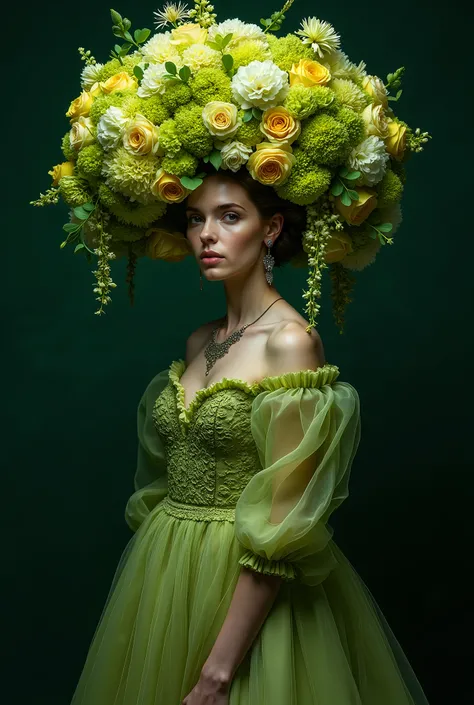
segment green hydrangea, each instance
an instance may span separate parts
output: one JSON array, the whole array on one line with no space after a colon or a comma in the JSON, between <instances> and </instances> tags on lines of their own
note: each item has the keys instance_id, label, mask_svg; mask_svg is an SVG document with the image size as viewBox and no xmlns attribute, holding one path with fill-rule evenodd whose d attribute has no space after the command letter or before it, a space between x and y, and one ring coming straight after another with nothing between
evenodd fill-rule
<instances>
[{"instance_id":1,"label":"green hydrangea","mask_svg":"<svg viewBox=\"0 0 474 705\"><path fill-rule=\"evenodd\" d=\"M98 192L99 198L102 204L122 223L139 227L147 227L163 216L166 211L167 205L164 201L158 201L145 205L128 201L123 197L102 183L99 187Z\"/></svg>"},{"instance_id":2,"label":"green hydrangea","mask_svg":"<svg viewBox=\"0 0 474 705\"><path fill-rule=\"evenodd\" d=\"M292 67L293 63L297 63L302 59L309 59L314 60L315 56L314 52L310 45L306 45L294 34L288 34L283 37L277 38L270 34L266 35L270 46L273 61L278 67L284 71L289 71Z\"/></svg>"},{"instance_id":3,"label":"green hydrangea","mask_svg":"<svg viewBox=\"0 0 474 705\"><path fill-rule=\"evenodd\" d=\"M404 185L406 182L406 169L403 163L399 161L392 159L391 162L391 167L394 173L399 177L402 184Z\"/></svg>"},{"instance_id":4,"label":"green hydrangea","mask_svg":"<svg viewBox=\"0 0 474 705\"><path fill-rule=\"evenodd\" d=\"M335 94L332 90L324 86L307 87L302 85L296 85L291 87L283 104L291 115L299 120L303 120L309 117L318 111L327 109L328 107L337 103Z\"/></svg>"},{"instance_id":5,"label":"green hydrangea","mask_svg":"<svg viewBox=\"0 0 474 705\"><path fill-rule=\"evenodd\" d=\"M315 163L327 165L336 165L344 160L347 156L351 147L351 141L348 131L344 125L332 116L325 113L321 113L309 118L303 125L300 136L298 140L299 146L310 155Z\"/></svg>"},{"instance_id":6,"label":"green hydrangea","mask_svg":"<svg viewBox=\"0 0 474 705\"><path fill-rule=\"evenodd\" d=\"M134 76L133 70L136 65L143 61L143 57L138 51L133 54L123 57L123 63L122 65L118 59L113 59L107 62L100 71L100 77L99 79L102 83L115 74L124 72L131 76Z\"/></svg>"},{"instance_id":7,"label":"green hydrangea","mask_svg":"<svg viewBox=\"0 0 474 705\"><path fill-rule=\"evenodd\" d=\"M115 219L111 219L111 220L107 227L107 232L111 235L113 240L118 241L133 242L145 237L146 229L122 224Z\"/></svg>"},{"instance_id":8,"label":"green hydrangea","mask_svg":"<svg viewBox=\"0 0 474 705\"><path fill-rule=\"evenodd\" d=\"M87 146L80 150L77 159L77 168L80 174L87 178L95 178L100 176L101 172L104 155L104 151L99 144L95 143Z\"/></svg>"},{"instance_id":9,"label":"green hydrangea","mask_svg":"<svg viewBox=\"0 0 474 705\"><path fill-rule=\"evenodd\" d=\"M366 130L365 123L361 115L355 112L350 108L342 106L334 114L334 118L344 125L349 135L350 149L356 146L366 138Z\"/></svg>"},{"instance_id":10,"label":"green hydrangea","mask_svg":"<svg viewBox=\"0 0 474 705\"><path fill-rule=\"evenodd\" d=\"M285 183L275 189L278 195L282 198L302 206L312 203L324 193L328 188L331 182L332 174L328 168L314 164L312 165L308 164L304 155L300 153L296 147L294 153L297 159L288 179Z\"/></svg>"},{"instance_id":11,"label":"green hydrangea","mask_svg":"<svg viewBox=\"0 0 474 705\"><path fill-rule=\"evenodd\" d=\"M206 127L202 118L202 107L194 103L191 103L178 109L175 115L176 128L182 142L183 147L197 157L202 157L212 151L213 145L213 139Z\"/></svg>"},{"instance_id":12,"label":"green hydrangea","mask_svg":"<svg viewBox=\"0 0 474 705\"><path fill-rule=\"evenodd\" d=\"M78 154L76 150L70 145L70 131L67 131L62 140L61 148L65 158L69 161L76 161Z\"/></svg>"},{"instance_id":13,"label":"green hydrangea","mask_svg":"<svg viewBox=\"0 0 474 705\"><path fill-rule=\"evenodd\" d=\"M125 103L125 99L122 93L113 93L108 95L100 95L95 98L90 109L89 116L94 124L98 123L100 119L111 106L123 108Z\"/></svg>"},{"instance_id":14,"label":"green hydrangea","mask_svg":"<svg viewBox=\"0 0 474 705\"><path fill-rule=\"evenodd\" d=\"M192 100L192 93L190 87L186 84L180 81L166 87L166 91L160 97L164 106L172 115L180 106L184 106Z\"/></svg>"},{"instance_id":15,"label":"green hydrangea","mask_svg":"<svg viewBox=\"0 0 474 705\"><path fill-rule=\"evenodd\" d=\"M227 102L232 102L231 80L224 71L219 69L207 68L203 68L189 79L189 83L194 102L202 106L211 101L217 100Z\"/></svg>"},{"instance_id":16,"label":"green hydrangea","mask_svg":"<svg viewBox=\"0 0 474 705\"><path fill-rule=\"evenodd\" d=\"M366 91L361 90L354 82L347 79L340 79L336 78L331 82L331 87L341 104L348 107L357 112L360 112L371 102L369 96Z\"/></svg>"},{"instance_id":17,"label":"green hydrangea","mask_svg":"<svg viewBox=\"0 0 474 705\"><path fill-rule=\"evenodd\" d=\"M169 113L167 109L164 105L160 95L155 95L150 97L142 98L134 94L135 95L128 97L122 106L121 106L124 113L127 117L134 117L137 113L142 115L156 125L160 125L169 117Z\"/></svg>"},{"instance_id":18,"label":"green hydrangea","mask_svg":"<svg viewBox=\"0 0 474 705\"><path fill-rule=\"evenodd\" d=\"M182 145L178 135L176 123L174 119L168 119L160 125L159 136L159 144L165 151L168 156L175 156L181 149Z\"/></svg>"},{"instance_id":19,"label":"green hydrangea","mask_svg":"<svg viewBox=\"0 0 474 705\"><path fill-rule=\"evenodd\" d=\"M179 177L186 176L194 176L198 163L198 159L193 155L182 148L175 156L168 155L163 158L161 166L168 173L173 174Z\"/></svg>"},{"instance_id":20,"label":"green hydrangea","mask_svg":"<svg viewBox=\"0 0 474 705\"><path fill-rule=\"evenodd\" d=\"M233 139L240 142L249 147L253 147L266 139L260 128L260 121L253 118L250 121L242 123ZM238 114L239 117L243 118L244 113L243 109L239 109Z\"/></svg>"},{"instance_id":21,"label":"green hydrangea","mask_svg":"<svg viewBox=\"0 0 474 705\"><path fill-rule=\"evenodd\" d=\"M64 176L60 179L59 186L59 190L62 197L66 204L73 208L82 205L90 200L92 196L88 183L85 179L78 176Z\"/></svg>"},{"instance_id":22,"label":"green hydrangea","mask_svg":"<svg viewBox=\"0 0 474 705\"><path fill-rule=\"evenodd\" d=\"M378 203L377 202L378 208L383 208L395 205L401 199L403 191L403 185L400 178L390 169L387 169L382 179L376 187ZM61 184L63 180L62 178L60 184Z\"/></svg>"},{"instance_id":23,"label":"green hydrangea","mask_svg":"<svg viewBox=\"0 0 474 705\"><path fill-rule=\"evenodd\" d=\"M270 49L265 46L264 42L259 40L243 39L230 50L230 52L234 60L233 67L237 69L242 66L248 65L252 60L264 61L268 59L272 59L272 55Z\"/></svg>"}]
</instances>

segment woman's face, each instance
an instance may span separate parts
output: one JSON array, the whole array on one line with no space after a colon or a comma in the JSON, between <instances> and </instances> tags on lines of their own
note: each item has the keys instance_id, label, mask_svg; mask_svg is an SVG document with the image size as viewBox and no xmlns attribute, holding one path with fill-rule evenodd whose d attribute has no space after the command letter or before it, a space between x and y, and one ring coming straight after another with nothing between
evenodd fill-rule
<instances>
[{"instance_id":1,"label":"woman's face","mask_svg":"<svg viewBox=\"0 0 474 705\"><path fill-rule=\"evenodd\" d=\"M208 280L223 280L251 269L261 257L265 240L269 237L274 241L279 233L283 224L283 215L277 214L266 220L262 218L244 188L237 183L218 175L212 175L205 178L202 184L187 197L186 208L187 229L186 234L202 270ZM201 258L202 253L210 249L219 255L218 259Z\"/></svg>"}]
</instances>

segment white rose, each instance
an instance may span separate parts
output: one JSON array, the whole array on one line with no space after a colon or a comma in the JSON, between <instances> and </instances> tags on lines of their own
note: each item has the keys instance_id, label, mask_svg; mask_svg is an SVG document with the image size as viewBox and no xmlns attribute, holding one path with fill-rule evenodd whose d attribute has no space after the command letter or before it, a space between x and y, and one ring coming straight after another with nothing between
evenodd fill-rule
<instances>
[{"instance_id":1,"label":"white rose","mask_svg":"<svg viewBox=\"0 0 474 705\"><path fill-rule=\"evenodd\" d=\"M388 106L388 92L383 82L378 76L368 75L363 80L362 86L374 99L375 104L380 104L386 110Z\"/></svg>"},{"instance_id":2,"label":"white rose","mask_svg":"<svg viewBox=\"0 0 474 705\"><path fill-rule=\"evenodd\" d=\"M282 70L269 59L264 61L252 61L248 65L239 67L232 79L232 94L235 101L244 109L255 107L263 110L283 103L289 91L288 73Z\"/></svg>"},{"instance_id":3,"label":"white rose","mask_svg":"<svg viewBox=\"0 0 474 705\"><path fill-rule=\"evenodd\" d=\"M104 149L110 149L116 147L122 136L125 128L128 122L128 119L120 108L112 106L111 105L100 119L97 126L97 139Z\"/></svg>"},{"instance_id":4,"label":"white rose","mask_svg":"<svg viewBox=\"0 0 474 705\"><path fill-rule=\"evenodd\" d=\"M366 125L368 135L375 135L384 140L389 134L388 122L384 112L383 106L379 104L380 105L369 104L363 111L361 115Z\"/></svg>"},{"instance_id":5,"label":"white rose","mask_svg":"<svg viewBox=\"0 0 474 705\"><path fill-rule=\"evenodd\" d=\"M70 147L78 151L84 147L96 141L92 133L93 123L90 117L80 116L73 124L70 133Z\"/></svg>"},{"instance_id":6,"label":"white rose","mask_svg":"<svg viewBox=\"0 0 474 705\"><path fill-rule=\"evenodd\" d=\"M237 141L232 141L222 146L220 151L222 159L222 163L221 167L224 169L229 169L234 172L237 172L241 166L247 162L252 153L252 149L241 142Z\"/></svg>"},{"instance_id":7,"label":"white rose","mask_svg":"<svg viewBox=\"0 0 474 705\"><path fill-rule=\"evenodd\" d=\"M348 159L348 165L353 169L361 172L361 179L363 184L370 186L377 184L383 178L389 157L386 151L384 142L378 137L374 135L371 135L353 149Z\"/></svg>"}]
</instances>

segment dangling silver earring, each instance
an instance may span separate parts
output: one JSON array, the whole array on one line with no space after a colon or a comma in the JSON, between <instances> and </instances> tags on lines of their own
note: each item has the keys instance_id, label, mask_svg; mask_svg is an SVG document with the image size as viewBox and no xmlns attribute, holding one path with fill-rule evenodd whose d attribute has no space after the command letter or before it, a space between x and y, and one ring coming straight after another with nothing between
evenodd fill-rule
<instances>
[{"instance_id":1,"label":"dangling silver earring","mask_svg":"<svg viewBox=\"0 0 474 705\"><path fill-rule=\"evenodd\" d=\"M270 253L270 248L272 247L273 243L271 239L268 239L266 242L268 249L267 254L263 257L263 262L265 270L265 274L268 284L271 285L273 280L273 268L275 261L274 257Z\"/></svg>"}]
</instances>

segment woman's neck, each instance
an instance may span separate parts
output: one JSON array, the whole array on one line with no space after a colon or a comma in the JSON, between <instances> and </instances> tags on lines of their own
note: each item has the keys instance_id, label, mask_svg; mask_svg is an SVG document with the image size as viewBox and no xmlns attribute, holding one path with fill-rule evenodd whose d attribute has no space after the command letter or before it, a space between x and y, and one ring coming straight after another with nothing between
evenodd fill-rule
<instances>
[{"instance_id":1,"label":"woman's neck","mask_svg":"<svg viewBox=\"0 0 474 705\"><path fill-rule=\"evenodd\" d=\"M274 286L269 286L264 275L263 264L261 269L257 267L241 276L237 275L224 281L227 310L227 317L226 324L223 329L226 336L246 324L253 322L280 295Z\"/></svg>"}]
</instances>

